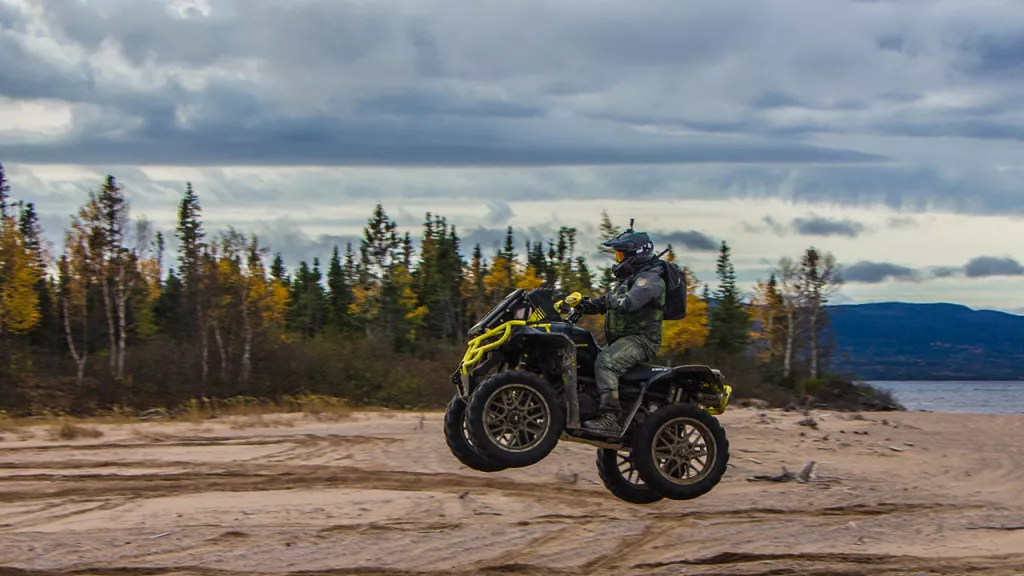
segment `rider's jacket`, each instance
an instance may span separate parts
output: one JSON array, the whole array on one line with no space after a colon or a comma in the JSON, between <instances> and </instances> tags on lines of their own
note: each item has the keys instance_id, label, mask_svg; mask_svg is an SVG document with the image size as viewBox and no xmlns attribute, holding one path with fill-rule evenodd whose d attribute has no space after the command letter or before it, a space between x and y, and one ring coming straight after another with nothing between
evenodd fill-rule
<instances>
[{"instance_id":1,"label":"rider's jacket","mask_svg":"<svg viewBox=\"0 0 1024 576\"><path fill-rule=\"evenodd\" d=\"M660 272L661 260L655 257L646 261L634 264L629 276L619 279L609 292L592 300L597 313L605 313L605 336L609 344L627 336L641 336L656 350L660 349L662 341L662 324L666 295L666 287Z\"/></svg>"}]
</instances>

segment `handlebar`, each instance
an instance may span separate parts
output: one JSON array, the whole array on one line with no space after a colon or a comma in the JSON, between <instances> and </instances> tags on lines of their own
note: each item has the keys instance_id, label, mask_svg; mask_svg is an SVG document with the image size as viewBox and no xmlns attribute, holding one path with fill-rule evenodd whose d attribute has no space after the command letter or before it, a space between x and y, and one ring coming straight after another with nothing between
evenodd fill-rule
<instances>
[{"instance_id":1,"label":"handlebar","mask_svg":"<svg viewBox=\"0 0 1024 576\"><path fill-rule=\"evenodd\" d=\"M569 310L569 312L565 318L566 321L574 325L581 319L583 315L581 311L578 308L574 307Z\"/></svg>"}]
</instances>

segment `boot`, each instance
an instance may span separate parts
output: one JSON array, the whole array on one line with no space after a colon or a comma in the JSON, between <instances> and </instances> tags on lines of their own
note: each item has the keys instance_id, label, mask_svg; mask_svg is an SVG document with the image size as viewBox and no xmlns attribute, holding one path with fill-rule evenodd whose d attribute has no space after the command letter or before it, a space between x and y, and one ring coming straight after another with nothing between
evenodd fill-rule
<instances>
[{"instance_id":1,"label":"boot","mask_svg":"<svg viewBox=\"0 0 1024 576\"><path fill-rule=\"evenodd\" d=\"M619 423L617 414L613 412L602 412L598 418L588 421L583 424L584 429L591 432L613 436L618 436L621 432L621 428Z\"/></svg>"}]
</instances>

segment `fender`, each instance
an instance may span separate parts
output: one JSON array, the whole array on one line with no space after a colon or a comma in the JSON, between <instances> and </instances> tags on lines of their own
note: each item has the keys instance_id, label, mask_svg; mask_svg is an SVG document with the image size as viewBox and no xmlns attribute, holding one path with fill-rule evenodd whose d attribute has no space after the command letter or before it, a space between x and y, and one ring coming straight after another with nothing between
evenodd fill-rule
<instances>
[{"instance_id":1,"label":"fender","mask_svg":"<svg viewBox=\"0 0 1024 576\"><path fill-rule=\"evenodd\" d=\"M673 386L677 386L675 394L669 401L674 404L682 401L684 394L695 397L711 414L720 414L724 412L731 396L732 388L728 385L720 371L703 365L688 365L672 368L666 368L653 378L643 383L636 399L623 426L623 430L627 430L632 423L649 390L662 390L667 393Z\"/></svg>"},{"instance_id":2,"label":"fender","mask_svg":"<svg viewBox=\"0 0 1024 576\"><path fill-rule=\"evenodd\" d=\"M567 430L580 428L580 421L577 385L578 381L577 370L576 345L569 336L563 333L553 333L528 326L516 330L512 337L513 342L525 353L529 350L539 350L545 356L542 360L545 373L562 377L565 402Z\"/></svg>"}]
</instances>

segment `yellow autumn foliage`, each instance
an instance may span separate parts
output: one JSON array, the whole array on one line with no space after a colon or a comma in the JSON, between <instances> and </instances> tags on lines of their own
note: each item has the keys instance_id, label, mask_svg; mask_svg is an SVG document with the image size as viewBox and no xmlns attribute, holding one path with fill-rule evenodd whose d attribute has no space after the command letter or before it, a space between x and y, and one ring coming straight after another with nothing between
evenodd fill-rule
<instances>
[{"instance_id":1,"label":"yellow autumn foliage","mask_svg":"<svg viewBox=\"0 0 1024 576\"><path fill-rule=\"evenodd\" d=\"M686 351L701 347L705 344L709 333L708 322L708 308L706 302L696 293L700 284L696 275L689 268L683 268L686 277L687 287L687 304L686 317L680 320L664 321L662 328L663 339L661 354L668 355L680 354ZM670 255L668 260L674 260L674 256Z\"/></svg>"},{"instance_id":2,"label":"yellow autumn foliage","mask_svg":"<svg viewBox=\"0 0 1024 576\"><path fill-rule=\"evenodd\" d=\"M523 274L517 276L515 283L515 287L529 291L539 288L543 285L543 280L538 276L534 267L532 266L528 266Z\"/></svg>"},{"instance_id":3,"label":"yellow autumn foliage","mask_svg":"<svg viewBox=\"0 0 1024 576\"><path fill-rule=\"evenodd\" d=\"M5 217L0 224L0 332L23 333L30 331L38 322L40 318L38 295L34 288L40 274L33 265L31 256L13 218Z\"/></svg>"},{"instance_id":4,"label":"yellow autumn foliage","mask_svg":"<svg viewBox=\"0 0 1024 576\"><path fill-rule=\"evenodd\" d=\"M662 329L663 341L661 353L668 355L679 354L689 350L701 347L705 344L709 332L707 304L697 295L688 295L687 302L687 315L683 320L664 321Z\"/></svg>"}]
</instances>

